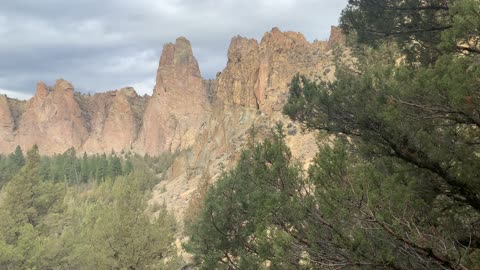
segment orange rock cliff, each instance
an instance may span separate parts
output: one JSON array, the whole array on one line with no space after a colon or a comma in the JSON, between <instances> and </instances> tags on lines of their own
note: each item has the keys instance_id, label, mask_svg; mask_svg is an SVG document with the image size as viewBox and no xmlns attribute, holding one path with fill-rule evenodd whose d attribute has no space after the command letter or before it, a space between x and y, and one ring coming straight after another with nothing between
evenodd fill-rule
<instances>
[{"instance_id":1,"label":"orange rock cliff","mask_svg":"<svg viewBox=\"0 0 480 270\"><path fill-rule=\"evenodd\" d=\"M277 27L266 33L260 42L238 36L232 38L228 53L228 63L224 70L218 73L216 80L207 81L202 78L198 64L193 54L190 42L185 37L180 37L173 43L166 44L163 49L158 68L155 87L152 96L138 96L132 87L93 95L86 95L75 92L72 84L62 79L56 81L54 87L47 87L43 82L39 82L34 97L24 102L0 96L0 153L10 153L18 144L25 150L37 143L42 154L49 155L62 152L74 146L79 152L100 153L113 151L130 150L142 154L146 153L156 155L166 151L171 152L192 148L209 133L217 132L211 121L224 122L230 114L237 112L242 107L244 111L255 110L255 115L251 117L257 119L257 115L268 115L273 121L275 112L279 112L286 100L289 80L297 73L328 78L333 78L332 54L331 50L335 44L344 43L343 38L338 28L333 27L330 41L309 43L299 32L282 32ZM221 147L228 148L228 138L216 138L224 141L220 143ZM227 129L234 129L240 123L235 120Z\"/></svg>"},{"instance_id":2,"label":"orange rock cliff","mask_svg":"<svg viewBox=\"0 0 480 270\"><path fill-rule=\"evenodd\" d=\"M25 102L0 96L0 153L10 153L18 144L25 150L37 143L42 154L49 155L63 152L72 147L76 148L78 153L100 153L125 150L141 154L159 155L165 152L176 153L173 163L163 174L163 180L153 190L149 204L165 203L181 221L189 202L206 174L210 183L214 182L224 169L232 167L249 140L252 126L256 129L255 139L259 141L269 136L272 128L280 121L285 125L286 142L290 147L294 157L308 163L315 156L317 143L315 134L301 132L301 127L284 116L281 111L288 97L288 85L293 77L298 73L314 78L333 80L335 71L333 49L336 45L343 46L344 39L339 29L333 26L329 41L308 42L302 34L294 32L282 32L277 27L266 33L260 42L239 36L232 38L228 53L228 61L224 70L218 73L215 80L203 80L189 40L182 37L164 46L157 71L156 83L152 96L138 96L133 88L128 88L91 95L77 93L69 82L60 79L51 88L39 81L34 97Z\"/></svg>"}]
</instances>

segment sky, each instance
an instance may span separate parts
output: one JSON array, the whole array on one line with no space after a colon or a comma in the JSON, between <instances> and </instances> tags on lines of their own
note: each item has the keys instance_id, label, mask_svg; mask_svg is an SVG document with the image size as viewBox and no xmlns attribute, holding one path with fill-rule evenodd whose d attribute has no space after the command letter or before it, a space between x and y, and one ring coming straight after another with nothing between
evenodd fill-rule
<instances>
[{"instance_id":1,"label":"sky","mask_svg":"<svg viewBox=\"0 0 480 270\"><path fill-rule=\"evenodd\" d=\"M328 39L331 25L337 25L341 10L346 6L348 0L134 0L41 0L1 0L0 19L0 94L6 94L11 97L26 99L34 95L36 82L43 81L52 86L57 78L67 79L74 85L76 90L84 92L100 92L133 86L139 94L151 94L154 85L156 71L163 45L183 36L190 40L203 77L214 79L216 73L225 67L227 60L227 50L232 37L238 35L260 40L264 33L269 31L274 27L279 27L283 31L294 31L303 33L309 41Z\"/></svg>"}]
</instances>

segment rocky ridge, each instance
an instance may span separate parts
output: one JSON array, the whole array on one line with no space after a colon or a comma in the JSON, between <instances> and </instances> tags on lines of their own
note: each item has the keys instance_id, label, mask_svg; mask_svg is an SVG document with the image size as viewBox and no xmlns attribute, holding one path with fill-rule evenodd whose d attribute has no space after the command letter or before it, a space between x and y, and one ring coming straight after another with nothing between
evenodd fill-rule
<instances>
[{"instance_id":1,"label":"rocky ridge","mask_svg":"<svg viewBox=\"0 0 480 270\"><path fill-rule=\"evenodd\" d=\"M294 75L300 73L313 78L333 79L334 69L333 47L345 43L339 28L333 27L329 41L308 42L301 33L293 32L283 32L275 27L259 41L238 36L232 38L228 53L228 61L224 70L218 73L215 80L203 80L189 40L182 37L164 46L157 71L156 83L152 96L138 96L132 87L93 95L75 93L72 84L62 79L58 80L53 87L47 87L43 82L38 82L35 96L27 102L20 102L0 95L0 153L9 153L18 145L26 149L37 143L42 154L61 153L73 146L79 152L98 153L127 150L142 154L158 155L163 152L181 152L165 174L164 179L155 189L150 203L165 202L180 218L203 176L208 176L210 183L217 179L222 169L232 166L249 139L249 130L254 126L257 132L256 140L264 139L279 120L285 123L286 138L295 157L308 161L315 155L316 142L315 134L300 132L300 127L281 114L281 110L288 97L288 85Z\"/></svg>"},{"instance_id":2,"label":"rocky ridge","mask_svg":"<svg viewBox=\"0 0 480 270\"><path fill-rule=\"evenodd\" d=\"M255 140L260 141L269 136L271 130L280 121L284 124L286 139L294 157L308 163L315 156L317 143L316 134L301 132L301 127L284 116L281 111L288 97L288 85L295 74L300 73L310 77L330 80L334 80L334 57L332 49L338 45L343 47L344 41L337 28L333 26L331 38L326 42L317 41L310 43L298 32L282 32L277 27L266 33L260 42L239 36L233 38L228 51L228 62L226 68L216 76L214 94L211 105L211 112L204 126L199 132L192 147L177 158L167 173L165 179L155 189L151 202L152 204L165 202L178 216L182 217L197 188L206 177L211 184L217 179L223 170L234 165L242 150L250 139L250 130L254 127L256 131Z\"/></svg>"}]
</instances>

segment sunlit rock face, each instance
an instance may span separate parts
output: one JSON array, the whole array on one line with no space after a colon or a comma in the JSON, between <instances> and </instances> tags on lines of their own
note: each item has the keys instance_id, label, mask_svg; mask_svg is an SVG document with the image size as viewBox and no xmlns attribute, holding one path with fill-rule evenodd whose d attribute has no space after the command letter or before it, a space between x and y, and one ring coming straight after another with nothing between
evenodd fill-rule
<instances>
[{"instance_id":1,"label":"sunlit rock face","mask_svg":"<svg viewBox=\"0 0 480 270\"><path fill-rule=\"evenodd\" d=\"M92 96L84 96L78 95L78 99L82 105L85 115L88 119L89 126L89 136L81 148L81 150L88 153L117 152L124 150L131 150L136 139L141 126L142 118L147 98L138 96L133 88L128 87L119 90L96 94Z\"/></svg>"},{"instance_id":2,"label":"sunlit rock face","mask_svg":"<svg viewBox=\"0 0 480 270\"><path fill-rule=\"evenodd\" d=\"M206 82L202 79L198 64L193 54L190 42L182 37L177 39L174 44L170 43L164 46L157 73L156 82L152 97L148 101L143 119L143 123L135 149L141 152L152 154L157 154L166 151L174 151L188 148L192 145L200 129L205 123L209 109L208 95Z\"/></svg>"},{"instance_id":3,"label":"sunlit rock face","mask_svg":"<svg viewBox=\"0 0 480 270\"><path fill-rule=\"evenodd\" d=\"M166 179L159 184L153 194L151 203L159 203L166 202L168 207L174 211L180 220L201 181L207 177L212 184L225 169L231 168L239 158L241 151L251 141L259 142L268 137L279 121L283 122L286 142L291 148L293 156L305 162L307 166L316 153L317 145L316 134L302 132L302 128L285 117L281 111L288 98L288 85L293 77L299 73L314 79L334 80L334 57L332 49L343 44L343 37L333 32L330 41L320 41L308 42L302 34L294 32L283 32L275 28L265 34L260 42L256 40L237 36L232 39L228 51L228 61L224 70L218 73L215 82L211 85L213 94L211 100L211 111L205 124L195 138L192 147L177 157L173 164L166 174ZM255 138L251 137L251 128L255 128Z\"/></svg>"},{"instance_id":4,"label":"sunlit rock face","mask_svg":"<svg viewBox=\"0 0 480 270\"><path fill-rule=\"evenodd\" d=\"M281 111L288 98L288 86L294 75L301 74L313 79L333 80L335 71L333 49L337 47L344 48L344 37L338 28L332 27L330 40L308 42L301 33L293 32L282 32L277 27L266 33L260 41L238 36L232 38L228 51L228 61L223 71L218 73L215 80L203 80L189 40L182 37L164 46L156 76L156 83L152 96L138 96L133 88L128 87L118 90L90 95L75 93L72 84L64 80L58 80L54 86L49 88L42 82L38 83L35 96L26 103L0 96L0 153L9 153L18 145L26 149L37 143L42 154L62 153L72 146L79 152L96 153L130 151L142 154L159 155L165 152L178 153L172 165L164 174L164 179L153 192L151 203L166 203L180 220L201 179L208 178L212 184L224 169L233 166L248 142L258 142L270 136L272 128L280 121L284 123L285 140L292 150L292 155L308 164L315 154L317 144L315 134L302 132L300 126L286 118ZM251 128L255 128L255 138L251 137ZM347 55L348 49L342 49Z\"/></svg>"},{"instance_id":5,"label":"sunlit rock face","mask_svg":"<svg viewBox=\"0 0 480 270\"><path fill-rule=\"evenodd\" d=\"M308 76L324 76L325 71L330 68L326 75L333 76L331 69L331 59L329 51L338 41L332 40L325 42L316 41L312 43L308 42L301 33L293 32L282 32L278 28L274 28L265 34L260 43L253 39L249 39L238 36L232 39L228 52L228 60L227 67L217 76L217 97L225 104L233 104L258 109L268 113L279 109L284 102L288 91L288 84L297 72Z\"/></svg>"},{"instance_id":6,"label":"sunlit rock face","mask_svg":"<svg viewBox=\"0 0 480 270\"><path fill-rule=\"evenodd\" d=\"M25 111L23 114L18 127L15 143L27 149L37 144L42 153L47 154L61 153L71 147L80 148L88 136L88 131L85 119L82 116L82 112L79 105L74 97L74 88L70 83L62 79L57 80L53 88L49 89L42 83L38 84L35 96L27 102Z\"/></svg>"},{"instance_id":7,"label":"sunlit rock face","mask_svg":"<svg viewBox=\"0 0 480 270\"><path fill-rule=\"evenodd\" d=\"M286 121L280 112L288 97L288 85L294 75L298 73L314 78L333 79L334 70L332 48L344 45L344 37L338 27L332 27L330 40L308 42L301 33L293 32L282 32L277 27L266 33L260 41L237 36L232 39L228 51L228 61L223 71L219 72L215 80L204 80L192 51L192 46L186 38L180 37L175 42L164 45L156 76L156 83L152 96L138 96L133 88L129 87L118 90L90 95L75 92L72 84L63 79L57 80L53 87L49 87L42 82L38 82L36 93L29 101L23 102L0 95L0 153L9 153L18 145L25 149L37 144L42 154L49 155L62 152L74 146L79 152L94 153L132 151L142 154L157 155L164 152L172 152L189 149L196 152L198 159L206 158L206 152L215 148L219 153L235 152L242 147L243 135L248 127L261 118L263 122ZM235 143L229 142L236 136ZM208 155L216 155L214 151Z\"/></svg>"},{"instance_id":8,"label":"sunlit rock face","mask_svg":"<svg viewBox=\"0 0 480 270\"><path fill-rule=\"evenodd\" d=\"M79 153L84 151L88 153L100 153L113 151L118 152L131 149L139 131L147 98L138 96L133 88L128 88L92 95L86 95L74 92L74 86L66 80L61 79L56 81L54 86L49 88L42 82L38 82L36 93L29 101L25 102L9 99L4 96L0 96L0 132L2 136L0 143L0 152L5 153L11 152L18 145L27 150L37 143L42 154L49 155L61 153L72 147L77 149Z\"/></svg>"}]
</instances>

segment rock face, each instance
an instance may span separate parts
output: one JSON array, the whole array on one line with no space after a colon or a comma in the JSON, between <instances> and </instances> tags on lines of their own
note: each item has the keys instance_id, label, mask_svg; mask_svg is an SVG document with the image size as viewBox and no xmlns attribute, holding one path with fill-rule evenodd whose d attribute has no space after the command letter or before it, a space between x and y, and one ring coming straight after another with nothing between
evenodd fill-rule
<instances>
[{"instance_id":1,"label":"rock face","mask_svg":"<svg viewBox=\"0 0 480 270\"><path fill-rule=\"evenodd\" d=\"M258 68L260 64L259 60L259 45L257 41L253 39L249 39L238 36L236 36L231 41L228 51L228 59L227 66L222 73L217 76L217 81L216 94L218 99L227 105L232 104L236 104L248 107L258 107L257 100L255 93L255 87L259 74Z\"/></svg>"},{"instance_id":2,"label":"rock face","mask_svg":"<svg viewBox=\"0 0 480 270\"><path fill-rule=\"evenodd\" d=\"M316 154L316 135L311 133L303 134L300 127L282 115L281 110L288 97L288 85L295 74L300 73L312 78L334 79L334 69L332 47L339 41L318 42L309 43L300 33L290 32L283 32L276 28L265 34L261 41L236 36L232 39L228 52L228 62L226 68L218 74L213 88L212 109L205 126L199 133L192 148L186 153L177 158L168 172L166 180L161 182L153 195L151 203L164 202L181 218L190 199L205 175L210 176L209 181L213 182L218 178L223 168L229 168L234 165L241 152L249 140L250 129L255 126L257 142L270 135L270 130L281 120L285 126L286 141L291 148L294 156L308 163Z\"/></svg>"},{"instance_id":3,"label":"rock face","mask_svg":"<svg viewBox=\"0 0 480 270\"><path fill-rule=\"evenodd\" d=\"M11 153L18 144L25 150L37 144L42 154L51 155L57 153L62 153L71 147L76 148L79 152L100 153L113 151L118 152L132 149L133 145L141 126L143 114L147 98L138 96L133 88L126 88L115 91L96 94L92 96L75 93L72 85L61 78L51 89L42 82L38 82L36 93L33 98L26 102L10 99L4 96L0 96L0 153Z\"/></svg>"},{"instance_id":4,"label":"rock face","mask_svg":"<svg viewBox=\"0 0 480 270\"><path fill-rule=\"evenodd\" d=\"M11 152L12 148L12 144L14 143L14 120L12 115L10 109L7 96L3 95L0 95L0 152Z\"/></svg>"},{"instance_id":5,"label":"rock face","mask_svg":"<svg viewBox=\"0 0 480 270\"><path fill-rule=\"evenodd\" d=\"M265 112L271 112L281 107L277 103L284 104L288 89L287 85L295 74L299 73L311 76L320 74L321 75L330 68L330 75L332 63L326 49L328 45L326 42L319 42L309 43L302 34L294 32L282 32L277 28L273 28L271 32L266 33L260 43L255 40L244 38L238 36L233 38L228 53L228 60L227 67L217 78L217 96L225 104L234 104L251 108L256 108Z\"/></svg>"},{"instance_id":6,"label":"rock face","mask_svg":"<svg viewBox=\"0 0 480 270\"><path fill-rule=\"evenodd\" d=\"M184 149L192 145L200 127L205 123L209 106L207 90L207 85L201 77L198 64L193 54L190 42L186 39L182 37L176 40L175 44L169 43L164 46L157 73L156 82L152 97L150 98L146 107L143 120L143 124L136 147L137 151L152 154L157 154L166 151L174 151Z\"/></svg>"},{"instance_id":7,"label":"rock face","mask_svg":"<svg viewBox=\"0 0 480 270\"><path fill-rule=\"evenodd\" d=\"M344 46L345 44L345 37L342 32L340 28L336 26L332 26L329 40L327 44L327 49L332 49L336 46Z\"/></svg>"},{"instance_id":8,"label":"rock face","mask_svg":"<svg viewBox=\"0 0 480 270\"><path fill-rule=\"evenodd\" d=\"M21 117L25 110L27 102L14 99L11 99L4 95L0 95L0 153L9 153L13 151L16 146L15 137Z\"/></svg>"},{"instance_id":9,"label":"rock face","mask_svg":"<svg viewBox=\"0 0 480 270\"><path fill-rule=\"evenodd\" d=\"M138 96L134 89L129 87L118 90L105 93L100 93L90 97L79 96L78 99L83 104L85 114L89 120L89 136L82 147L82 150L88 153L94 153L114 151L118 152L132 149L141 125L146 98Z\"/></svg>"},{"instance_id":10,"label":"rock face","mask_svg":"<svg viewBox=\"0 0 480 270\"><path fill-rule=\"evenodd\" d=\"M74 97L74 90L72 85L68 82L62 79L56 81L55 86L50 90L42 83L37 84L37 91L34 97L27 103L25 112L23 114L16 136L16 143L24 148L31 148L34 144L38 145L41 152L46 154L50 154L63 152L71 147L80 148L88 135L88 132L85 119L82 116L82 112Z\"/></svg>"},{"instance_id":11,"label":"rock face","mask_svg":"<svg viewBox=\"0 0 480 270\"><path fill-rule=\"evenodd\" d=\"M203 176L209 176L210 182L215 181L223 169L233 166L248 141L251 127L255 127L257 142L268 137L272 128L281 120L285 125L286 140L294 156L307 162L311 160L316 152L316 141L315 134L300 132L301 128L281 114L281 110L288 97L288 85L294 75L299 73L314 79L334 80L334 61L333 49L344 44L344 38L339 28L333 27L329 41L308 42L299 32L282 32L277 27L266 33L260 42L239 36L233 38L228 51L228 62L224 70L218 73L216 80L202 80L198 64L193 54L190 42L182 37L164 46L156 76L156 84L152 96L139 97L131 87L93 95L74 93L72 85L64 80L58 80L53 88L49 88L43 83L38 83L36 95L25 104L0 95L0 153L9 153L18 145L25 149L37 143L43 154L61 153L71 147L90 153L130 150L142 154L158 155L164 152L175 152L182 150L153 194L151 203L164 202L181 218L190 198Z\"/></svg>"}]
</instances>

